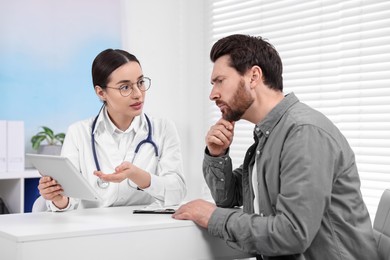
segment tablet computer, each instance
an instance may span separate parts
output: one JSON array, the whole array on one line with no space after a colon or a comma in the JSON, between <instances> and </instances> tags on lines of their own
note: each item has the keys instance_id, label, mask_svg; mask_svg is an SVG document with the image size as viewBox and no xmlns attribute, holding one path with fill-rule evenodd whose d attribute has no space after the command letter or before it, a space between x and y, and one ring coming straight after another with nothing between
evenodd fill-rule
<instances>
[{"instance_id":1,"label":"tablet computer","mask_svg":"<svg viewBox=\"0 0 390 260\"><path fill-rule=\"evenodd\" d=\"M102 200L97 192L92 187L88 182L76 168L68 158L60 156L53 155L33 154L26 154L26 159L31 162L34 167L39 171L40 175L45 176L49 176L56 180L62 187L64 191L63 194L65 196L87 200L96 201Z\"/></svg>"}]
</instances>

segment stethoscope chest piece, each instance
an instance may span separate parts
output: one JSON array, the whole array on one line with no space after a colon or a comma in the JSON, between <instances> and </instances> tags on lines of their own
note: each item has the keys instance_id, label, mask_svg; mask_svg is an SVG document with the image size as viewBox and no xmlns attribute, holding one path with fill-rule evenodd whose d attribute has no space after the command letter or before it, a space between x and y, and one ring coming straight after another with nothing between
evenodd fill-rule
<instances>
[{"instance_id":1,"label":"stethoscope chest piece","mask_svg":"<svg viewBox=\"0 0 390 260\"><path fill-rule=\"evenodd\" d=\"M97 180L97 184L99 188L103 189L107 189L108 188L110 183L102 180L103 179L99 178Z\"/></svg>"}]
</instances>

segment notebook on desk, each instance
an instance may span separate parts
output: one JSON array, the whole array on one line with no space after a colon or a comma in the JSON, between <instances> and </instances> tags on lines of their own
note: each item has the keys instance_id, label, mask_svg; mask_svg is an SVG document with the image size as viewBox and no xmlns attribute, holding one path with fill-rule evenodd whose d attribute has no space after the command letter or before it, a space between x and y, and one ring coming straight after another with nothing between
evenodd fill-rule
<instances>
[{"instance_id":1,"label":"notebook on desk","mask_svg":"<svg viewBox=\"0 0 390 260\"><path fill-rule=\"evenodd\" d=\"M81 174L71 162L68 158L60 156L53 155L33 154L26 154L26 160L30 161L42 176L49 176L56 180L62 187L64 191L63 194L65 196L87 200L96 201L102 200L99 195Z\"/></svg>"}]
</instances>

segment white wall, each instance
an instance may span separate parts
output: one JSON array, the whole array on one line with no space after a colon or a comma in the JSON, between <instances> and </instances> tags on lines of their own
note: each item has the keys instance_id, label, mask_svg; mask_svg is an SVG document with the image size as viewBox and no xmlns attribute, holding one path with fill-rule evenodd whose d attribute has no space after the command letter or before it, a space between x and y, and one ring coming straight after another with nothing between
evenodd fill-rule
<instances>
[{"instance_id":1,"label":"white wall","mask_svg":"<svg viewBox=\"0 0 390 260\"><path fill-rule=\"evenodd\" d=\"M184 166L188 189L187 200L203 196L205 188L202 171L202 164L204 148L204 137L206 130L204 116L207 108L206 104L210 87L206 70L209 61L205 43L204 26L205 19L203 1L197 0L168 0L162 1L156 0L130 1L122 0L123 48L136 55L140 60L144 74L152 78L152 87L147 93L144 111L153 116L170 118L175 122L181 138Z\"/></svg>"}]
</instances>

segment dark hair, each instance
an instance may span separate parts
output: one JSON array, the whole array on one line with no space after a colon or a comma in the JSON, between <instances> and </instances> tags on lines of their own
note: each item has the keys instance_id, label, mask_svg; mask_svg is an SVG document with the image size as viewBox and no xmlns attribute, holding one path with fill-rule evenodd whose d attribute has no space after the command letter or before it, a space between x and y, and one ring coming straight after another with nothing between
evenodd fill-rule
<instances>
[{"instance_id":1,"label":"dark hair","mask_svg":"<svg viewBox=\"0 0 390 260\"><path fill-rule=\"evenodd\" d=\"M248 35L235 34L223 38L217 41L213 46L210 52L210 58L213 63L222 56L229 55L230 59L230 66L238 71L239 75L244 75L247 71L247 70L256 65L262 69L264 83L273 89L282 91L283 87L282 70L283 72L282 62L280 57L274 46L267 42L261 37L250 36Z\"/></svg>"},{"instance_id":2,"label":"dark hair","mask_svg":"<svg viewBox=\"0 0 390 260\"><path fill-rule=\"evenodd\" d=\"M97 55L93 62L92 67L92 75L93 87L98 85L104 89L109 81L109 77L114 70L123 65L127 63L132 61L137 62L139 65L140 63L134 55L127 52L123 50L117 49L106 49Z\"/></svg>"}]
</instances>

